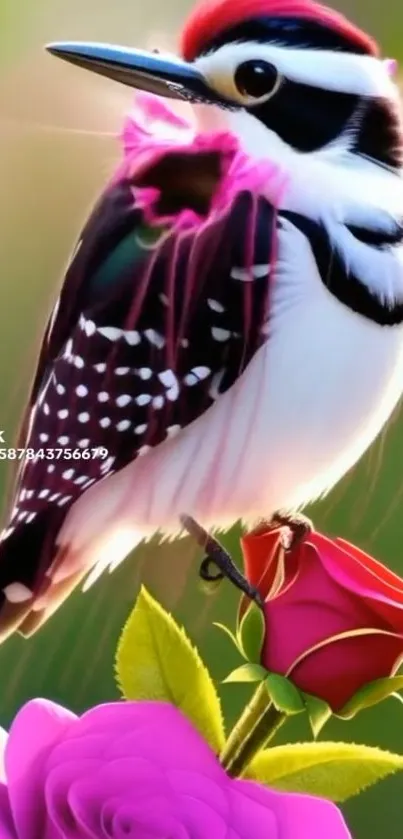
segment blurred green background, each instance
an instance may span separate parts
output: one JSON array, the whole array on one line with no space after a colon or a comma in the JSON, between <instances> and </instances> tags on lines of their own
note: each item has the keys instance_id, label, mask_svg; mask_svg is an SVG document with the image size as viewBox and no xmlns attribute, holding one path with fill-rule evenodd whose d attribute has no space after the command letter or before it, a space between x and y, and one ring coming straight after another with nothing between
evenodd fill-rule
<instances>
[{"instance_id":1,"label":"blurred green background","mask_svg":"<svg viewBox=\"0 0 403 839\"><path fill-rule=\"evenodd\" d=\"M159 0L148 0L147 5L133 0L31 0L0 0L0 300L0 425L11 442L33 369L35 351L69 251L85 215L117 159L118 148L113 136L132 97L129 91L58 62L43 52L44 42L60 39L114 40L144 46L175 46L174 35L190 5L189 0L175 0L168 5ZM234 620L236 595L225 585L215 597L206 598L198 589L196 553L188 542L153 551L150 547L139 552L111 577L106 576L86 595L76 594L33 640L11 639L0 651L0 723L6 727L18 707L30 697L41 695L62 702L76 711L116 696L112 672L113 655L119 631L135 599L140 579L183 621L218 680L237 662L228 641L210 625L213 620ZM403 423L397 415L358 468L325 501L309 512L320 529L349 538L403 575ZM397 777L356 798L344 808L355 839L374 839L385 832L389 839L401 839L403 819L403 779ZM325 738L352 739L403 752L403 708L391 699L381 707L363 714L351 724L331 724L325 731ZM373 0L355 0L337 5L380 39L385 55L403 58L403 10L400 0L390 0L386 7ZM245 689L223 686L222 693L227 716L233 719L246 695ZM296 739L310 735L298 720L286 733ZM7 488L6 467L1 463L0 490L3 499ZM236 532L226 542L236 550Z\"/></svg>"}]
</instances>

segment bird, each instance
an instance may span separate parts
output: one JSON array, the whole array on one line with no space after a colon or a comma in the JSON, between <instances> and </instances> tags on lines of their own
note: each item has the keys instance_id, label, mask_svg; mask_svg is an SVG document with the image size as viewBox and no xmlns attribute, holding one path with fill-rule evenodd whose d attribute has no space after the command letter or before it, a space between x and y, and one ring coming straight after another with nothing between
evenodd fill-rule
<instances>
[{"instance_id":1,"label":"bird","mask_svg":"<svg viewBox=\"0 0 403 839\"><path fill-rule=\"evenodd\" d=\"M20 464L0 548L0 640L17 631L28 638L54 613L79 583L88 588L103 571L115 568L142 540L177 538L185 514L209 532L223 532L239 521L247 528L278 514L296 518L308 503L323 496L354 466L382 430L398 404L403 390L403 145L402 118L393 60L383 57L375 40L338 12L308 0L201 0L190 12L181 31L178 55L92 42L60 42L47 45L50 54L164 102L172 100L221 115L227 153L201 145L197 156L183 152L136 169L123 168L104 190L78 238L43 339L19 439L21 449L46 453L24 458ZM210 209L237 148L254 173L267 170L267 179L238 191L222 213ZM156 215L150 219L145 210L144 195L155 196ZM282 189L269 189L270 171L280 172ZM185 227L172 223L182 213Z\"/></svg>"}]
</instances>

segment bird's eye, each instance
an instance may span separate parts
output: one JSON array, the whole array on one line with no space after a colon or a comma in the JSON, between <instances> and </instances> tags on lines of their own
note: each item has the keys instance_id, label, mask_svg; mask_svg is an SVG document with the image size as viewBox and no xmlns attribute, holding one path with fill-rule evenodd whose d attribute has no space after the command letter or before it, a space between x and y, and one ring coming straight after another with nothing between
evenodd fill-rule
<instances>
[{"instance_id":1,"label":"bird's eye","mask_svg":"<svg viewBox=\"0 0 403 839\"><path fill-rule=\"evenodd\" d=\"M263 60L250 60L240 64L237 68L234 75L234 83L239 94L244 98L250 100L262 100L270 98L276 91L280 83L280 76L275 66L268 62Z\"/></svg>"}]
</instances>

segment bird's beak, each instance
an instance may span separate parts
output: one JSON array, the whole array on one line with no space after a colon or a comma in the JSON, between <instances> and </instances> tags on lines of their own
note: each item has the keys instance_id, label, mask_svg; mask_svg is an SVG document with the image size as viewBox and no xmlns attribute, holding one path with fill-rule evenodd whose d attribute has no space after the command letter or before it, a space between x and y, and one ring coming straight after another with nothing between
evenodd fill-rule
<instances>
[{"instance_id":1,"label":"bird's beak","mask_svg":"<svg viewBox=\"0 0 403 839\"><path fill-rule=\"evenodd\" d=\"M49 44L46 49L52 54L64 60L131 87L173 99L182 99L193 102L208 102L212 104L223 105L224 101L210 88L201 72L193 65L173 56L107 44L84 42L62 42Z\"/></svg>"}]
</instances>

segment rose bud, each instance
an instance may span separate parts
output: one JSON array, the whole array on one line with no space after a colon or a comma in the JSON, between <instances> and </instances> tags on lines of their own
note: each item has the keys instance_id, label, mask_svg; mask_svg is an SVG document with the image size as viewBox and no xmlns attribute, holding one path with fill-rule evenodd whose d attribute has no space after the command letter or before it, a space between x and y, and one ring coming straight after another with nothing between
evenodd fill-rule
<instances>
[{"instance_id":1,"label":"rose bud","mask_svg":"<svg viewBox=\"0 0 403 839\"><path fill-rule=\"evenodd\" d=\"M333 712L341 712L359 690L370 683L393 676L403 659L403 580L367 554L342 539L330 539L317 532L309 533L287 552L281 540L281 529L271 530L263 527L241 538L241 543L247 580L257 588L264 601L264 632L260 662L267 671L285 676L300 690L327 702ZM383 687L383 698L402 686L396 678L390 689ZM241 616L246 611L241 603Z\"/></svg>"}]
</instances>

